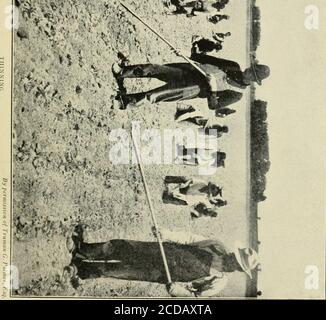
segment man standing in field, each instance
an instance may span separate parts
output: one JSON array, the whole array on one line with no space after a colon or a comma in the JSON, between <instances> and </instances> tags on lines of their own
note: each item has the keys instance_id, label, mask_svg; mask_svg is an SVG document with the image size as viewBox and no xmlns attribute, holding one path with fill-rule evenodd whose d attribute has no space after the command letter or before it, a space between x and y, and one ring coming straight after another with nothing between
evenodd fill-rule
<instances>
[{"instance_id":1,"label":"man standing in field","mask_svg":"<svg viewBox=\"0 0 326 320\"><path fill-rule=\"evenodd\" d=\"M253 82L260 83L269 76L270 71L268 66L258 64L251 66L243 71L236 62L205 55L193 54L191 58L204 72L206 76L199 72L194 66L189 63L173 63L161 65L157 64L143 64L126 66L122 66L117 63L113 64L112 71L120 86L124 79L129 78L154 78L167 83L163 86L146 92L127 94L124 90L119 94L125 108L129 104L138 106L142 102L148 101L152 103L167 102L173 102L198 98L203 98L207 99L208 107L213 110L217 110L228 106L239 101L243 95L243 90Z\"/></svg>"},{"instance_id":2,"label":"man standing in field","mask_svg":"<svg viewBox=\"0 0 326 320\"><path fill-rule=\"evenodd\" d=\"M230 274L237 271L244 272L251 278L252 272L258 265L258 255L253 249L240 246L236 246L233 252L228 251L222 242L215 240L208 240L201 236L185 233L173 232L166 230L160 232L163 239L163 243L173 283L166 285L170 296L187 297L212 297L219 296L226 285ZM166 284L166 275L157 242L138 241L115 239L100 243L88 243L83 240L87 237L84 225L77 225L69 249L72 254L72 259L70 267L66 269L70 272L72 278L88 279L106 277L110 277L129 280L153 282Z\"/></svg>"}]
</instances>

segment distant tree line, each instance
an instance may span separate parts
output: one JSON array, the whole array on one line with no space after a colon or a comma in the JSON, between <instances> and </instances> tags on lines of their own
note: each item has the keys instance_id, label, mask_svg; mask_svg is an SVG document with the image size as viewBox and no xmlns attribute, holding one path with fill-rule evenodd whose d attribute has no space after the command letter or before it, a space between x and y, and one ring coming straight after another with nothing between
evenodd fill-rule
<instances>
[{"instance_id":1,"label":"distant tree line","mask_svg":"<svg viewBox=\"0 0 326 320\"><path fill-rule=\"evenodd\" d=\"M261 16L259 7L256 6L256 2L255 0L253 1L252 10L252 19L251 23L252 23L251 29L252 37L251 46L251 51L256 51L259 46L260 42L261 32L261 24L260 22Z\"/></svg>"},{"instance_id":2,"label":"distant tree line","mask_svg":"<svg viewBox=\"0 0 326 320\"><path fill-rule=\"evenodd\" d=\"M259 202L266 200L264 193L266 188L266 175L270 168L269 153L269 140L268 135L267 112L267 102L259 100L253 100L251 107L251 188L252 200Z\"/></svg>"}]
</instances>

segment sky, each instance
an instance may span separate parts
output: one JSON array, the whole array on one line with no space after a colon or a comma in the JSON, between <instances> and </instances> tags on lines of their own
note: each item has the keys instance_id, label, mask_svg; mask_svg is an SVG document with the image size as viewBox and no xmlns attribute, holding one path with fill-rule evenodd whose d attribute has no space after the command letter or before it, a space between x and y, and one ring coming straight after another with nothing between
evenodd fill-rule
<instances>
[{"instance_id":1,"label":"sky","mask_svg":"<svg viewBox=\"0 0 326 320\"><path fill-rule=\"evenodd\" d=\"M269 65L271 69L271 76L257 91L257 97L268 102L268 111L271 169L267 177L267 194L268 200L259 206L261 221L259 226L260 254L262 269L258 283L263 298L323 298L325 293L325 138L325 86L326 78L324 57L326 48L325 39L326 27L324 23L326 11L325 3L321 0L315 0L314 4L319 8L319 30L308 30L305 26L305 8L312 3L304 0L256 0L261 9L262 36L258 56L260 62Z\"/></svg>"}]
</instances>

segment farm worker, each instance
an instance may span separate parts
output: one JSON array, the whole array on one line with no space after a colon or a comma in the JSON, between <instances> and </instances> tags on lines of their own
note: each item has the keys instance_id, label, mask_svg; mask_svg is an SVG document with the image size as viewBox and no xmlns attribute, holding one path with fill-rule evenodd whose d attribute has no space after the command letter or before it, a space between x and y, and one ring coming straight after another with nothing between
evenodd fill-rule
<instances>
[{"instance_id":1,"label":"farm worker","mask_svg":"<svg viewBox=\"0 0 326 320\"><path fill-rule=\"evenodd\" d=\"M207 297L218 296L225 287L230 274L237 271L246 273L252 279L252 271L258 266L258 254L252 249L236 244L235 249L231 253L219 240L208 240L201 236L180 232L172 232L168 230L161 230L161 235L164 242L164 247L173 283L166 286L171 296L190 297L190 296ZM166 278L158 247L156 242L137 241L117 239L99 243L84 243L85 231L84 226L78 224L72 237L73 245L70 249L72 256L70 268L75 277L83 279L106 277L112 277L121 279L152 282L166 284Z\"/></svg>"}]
</instances>

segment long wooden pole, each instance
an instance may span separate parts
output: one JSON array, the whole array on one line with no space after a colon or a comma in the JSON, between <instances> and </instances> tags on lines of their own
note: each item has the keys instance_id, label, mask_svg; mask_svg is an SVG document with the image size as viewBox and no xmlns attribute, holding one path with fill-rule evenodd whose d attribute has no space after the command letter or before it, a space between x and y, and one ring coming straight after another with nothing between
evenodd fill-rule
<instances>
[{"instance_id":1,"label":"long wooden pole","mask_svg":"<svg viewBox=\"0 0 326 320\"><path fill-rule=\"evenodd\" d=\"M166 39L161 35L152 27L146 22L142 19L134 12L130 9L122 2L120 2L121 6L123 7L136 18L142 23L149 29L154 33L162 40L174 50L176 50L174 46ZM191 60L187 57L184 55L180 53L180 56L183 58L190 64L198 71L206 77L207 75L205 71L203 70Z\"/></svg>"},{"instance_id":2,"label":"long wooden pole","mask_svg":"<svg viewBox=\"0 0 326 320\"><path fill-rule=\"evenodd\" d=\"M150 210L151 215L156 232L156 235L158 242L165 270L168 282L168 283L172 283L172 281L167 261L165 253L161 236L155 214L150 195L145 174L144 175L144 170L142 165L141 156L139 152L138 146L135 140L133 135L131 134L132 139L136 155L144 186L146 195L148 202Z\"/></svg>"}]
</instances>

